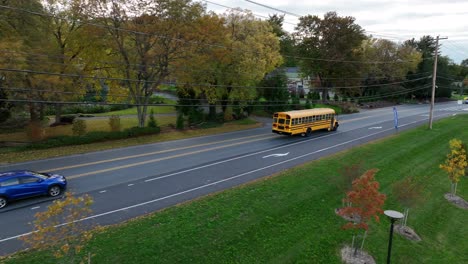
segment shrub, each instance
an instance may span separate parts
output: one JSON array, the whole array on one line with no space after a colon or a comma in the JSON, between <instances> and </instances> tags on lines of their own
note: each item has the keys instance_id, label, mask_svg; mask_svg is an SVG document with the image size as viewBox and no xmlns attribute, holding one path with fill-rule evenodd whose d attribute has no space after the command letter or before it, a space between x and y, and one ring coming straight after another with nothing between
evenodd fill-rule
<instances>
[{"instance_id":1,"label":"shrub","mask_svg":"<svg viewBox=\"0 0 468 264\"><path fill-rule=\"evenodd\" d=\"M338 95L336 92L334 95L334 100L336 103L339 99Z\"/></svg>"},{"instance_id":2,"label":"shrub","mask_svg":"<svg viewBox=\"0 0 468 264\"><path fill-rule=\"evenodd\" d=\"M164 97L156 95L152 95L149 99L148 103L151 104L163 104L165 101Z\"/></svg>"},{"instance_id":3,"label":"shrub","mask_svg":"<svg viewBox=\"0 0 468 264\"><path fill-rule=\"evenodd\" d=\"M149 127L156 128L158 127L157 123L154 117L154 113L153 109L151 109L149 119L147 126Z\"/></svg>"},{"instance_id":4,"label":"shrub","mask_svg":"<svg viewBox=\"0 0 468 264\"><path fill-rule=\"evenodd\" d=\"M5 122L9 117L10 119L11 114L10 111L6 108L0 108L0 123Z\"/></svg>"},{"instance_id":5,"label":"shrub","mask_svg":"<svg viewBox=\"0 0 468 264\"><path fill-rule=\"evenodd\" d=\"M359 111L359 110L354 104L349 102L346 102L340 105L340 106L342 110L342 113L358 113Z\"/></svg>"},{"instance_id":6,"label":"shrub","mask_svg":"<svg viewBox=\"0 0 468 264\"><path fill-rule=\"evenodd\" d=\"M116 115L113 115L109 117L109 125L111 129L111 131L120 131L121 127L120 117Z\"/></svg>"},{"instance_id":7,"label":"shrub","mask_svg":"<svg viewBox=\"0 0 468 264\"><path fill-rule=\"evenodd\" d=\"M60 123L73 124L74 121L76 117L75 115L64 115L60 117Z\"/></svg>"},{"instance_id":8,"label":"shrub","mask_svg":"<svg viewBox=\"0 0 468 264\"><path fill-rule=\"evenodd\" d=\"M176 124L176 128L181 130L184 129L184 118L182 114L178 114L177 117Z\"/></svg>"},{"instance_id":9,"label":"shrub","mask_svg":"<svg viewBox=\"0 0 468 264\"><path fill-rule=\"evenodd\" d=\"M73 125L72 129L73 135L80 136L85 135L86 133L86 121L81 119L75 119L73 123Z\"/></svg>"}]
</instances>

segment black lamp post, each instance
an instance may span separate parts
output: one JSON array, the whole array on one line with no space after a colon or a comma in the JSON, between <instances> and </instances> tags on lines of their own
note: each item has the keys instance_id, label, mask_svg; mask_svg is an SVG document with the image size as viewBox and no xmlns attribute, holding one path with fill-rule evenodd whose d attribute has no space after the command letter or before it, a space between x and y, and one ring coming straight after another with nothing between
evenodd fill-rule
<instances>
[{"instance_id":1,"label":"black lamp post","mask_svg":"<svg viewBox=\"0 0 468 264\"><path fill-rule=\"evenodd\" d=\"M394 223L395 221L403 218L404 216L403 214L397 211L390 210L386 210L385 212L384 210L384 214L390 218L391 222L390 232L389 239L388 249L387 260L387 264L390 264L390 262L392 243L393 231Z\"/></svg>"}]
</instances>

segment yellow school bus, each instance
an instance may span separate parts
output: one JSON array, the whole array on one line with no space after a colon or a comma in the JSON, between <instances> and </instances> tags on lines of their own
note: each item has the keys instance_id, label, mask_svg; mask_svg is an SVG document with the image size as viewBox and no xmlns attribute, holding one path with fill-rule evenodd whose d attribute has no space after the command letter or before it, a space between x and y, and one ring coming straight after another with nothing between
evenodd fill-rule
<instances>
[{"instance_id":1,"label":"yellow school bus","mask_svg":"<svg viewBox=\"0 0 468 264\"><path fill-rule=\"evenodd\" d=\"M291 135L301 134L303 136L311 136L312 131L321 130L335 131L339 126L336 113L335 113L334 109L328 108L317 108L313 109L301 110L274 113L272 127L272 132L280 134Z\"/></svg>"}]
</instances>

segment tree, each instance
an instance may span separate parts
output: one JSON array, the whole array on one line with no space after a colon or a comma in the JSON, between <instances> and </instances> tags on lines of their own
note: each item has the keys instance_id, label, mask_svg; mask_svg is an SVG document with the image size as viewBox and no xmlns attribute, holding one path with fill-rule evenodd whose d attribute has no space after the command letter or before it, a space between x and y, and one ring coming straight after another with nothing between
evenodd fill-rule
<instances>
[{"instance_id":1,"label":"tree","mask_svg":"<svg viewBox=\"0 0 468 264\"><path fill-rule=\"evenodd\" d=\"M227 106L234 105L241 110L257 97L256 86L261 79L283 61L279 52L279 40L272 32L271 27L268 22L257 20L251 13L240 10L233 10L219 18L214 16L208 17L203 21L201 21L202 25L212 20L211 27L214 31L206 32L200 29L199 39L207 35L205 48L195 50L192 56L183 61L183 65L195 65L192 68L197 70L183 72L184 76L176 79L190 83L194 82L198 85L190 85L195 90L197 95L203 95L214 110L214 104L219 103L225 117L229 119L230 115L225 113L230 110Z\"/></svg>"},{"instance_id":2,"label":"tree","mask_svg":"<svg viewBox=\"0 0 468 264\"><path fill-rule=\"evenodd\" d=\"M376 169L371 169L366 172L360 177L354 180L352 186L352 190L347 193L347 197L343 201L351 205L343 208L339 211L339 215L343 216L351 220L342 227L345 229L353 229L357 230L361 229L365 230L361 245L362 250L364 243L368 228L369 228L368 222L373 219L379 222L379 217L378 215L383 213L382 207L387 195L379 193L379 183L373 179L378 170ZM358 248L356 244L354 255L357 255ZM353 235L353 243L354 245L355 235Z\"/></svg>"},{"instance_id":3,"label":"tree","mask_svg":"<svg viewBox=\"0 0 468 264\"><path fill-rule=\"evenodd\" d=\"M273 15L269 15L268 21L272 28L274 34L279 38L280 44L280 52L283 57L283 62L282 66L287 67L296 67L298 63L295 57L297 52L297 48L294 39L292 35L283 29L284 19L284 15L279 15L275 14Z\"/></svg>"},{"instance_id":4,"label":"tree","mask_svg":"<svg viewBox=\"0 0 468 264\"><path fill-rule=\"evenodd\" d=\"M301 71L307 76L317 76L320 82L322 93L322 100L326 100L329 89L338 85L343 86L345 85L360 84L354 80L344 80L342 76L357 76L360 72L359 64L344 62L345 61L360 61L359 47L365 38L364 31L358 24L355 24L355 18L349 16L345 17L338 16L336 12L329 12L325 14L323 19L317 16L308 15L300 18L300 21L296 28L295 38L298 42L298 51L304 59L300 60Z\"/></svg>"},{"instance_id":5,"label":"tree","mask_svg":"<svg viewBox=\"0 0 468 264\"><path fill-rule=\"evenodd\" d=\"M132 1L119 0L105 1L92 0L92 14L96 21L100 22L107 32L106 38L108 46L107 52L110 58L114 60L113 67L107 70L109 76L122 78L122 81L109 83L110 89L118 89L123 86L131 97L132 103L137 105L138 126L144 127L147 114L147 106L150 98L156 89L170 74L170 65L185 56L184 50L193 45L192 38L193 23L205 12L203 6L199 3L194 3L188 0L170 0L142 1L136 4Z\"/></svg>"},{"instance_id":6,"label":"tree","mask_svg":"<svg viewBox=\"0 0 468 264\"><path fill-rule=\"evenodd\" d=\"M18 0L5 0L1 3L14 9L0 9L0 48L2 51L0 57L0 67L5 68L2 72L3 85L4 89L12 89L9 95L11 98L28 101L27 105L28 107L31 122L37 123L42 118L44 105L35 101L47 100L47 95L40 90L46 89L44 80L48 80L46 76L35 74L33 73L37 71L46 71L48 64L43 62L45 57L38 57L34 54L41 53L41 48L47 46L48 39L43 37L46 33L40 16L33 13L43 13L43 8L40 1ZM30 12L23 12L20 10L27 10Z\"/></svg>"},{"instance_id":7,"label":"tree","mask_svg":"<svg viewBox=\"0 0 468 264\"><path fill-rule=\"evenodd\" d=\"M373 64L367 63L362 65L362 71L366 78L363 82L363 87L359 95L362 96L370 96L378 98L390 94L400 94L397 96L392 99L397 99L402 96L406 96L406 88L404 84L390 84L405 81L408 72L414 72L421 60L421 53L416 50L413 46L404 44L399 45L389 40L369 38L363 41L361 49L363 60L381 62Z\"/></svg>"},{"instance_id":8,"label":"tree","mask_svg":"<svg viewBox=\"0 0 468 264\"><path fill-rule=\"evenodd\" d=\"M79 197L75 197L71 194L67 193L65 198L54 201L44 212L35 213L35 219L33 223L34 231L29 235L21 238L27 245L33 249L52 249L55 257L69 263L74 263L82 250L85 243L91 239L92 233L86 230L86 228L80 220L90 215L92 211L90 207L94 201L87 195Z\"/></svg>"},{"instance_id":9,"label":"tree","mask_svg":"<svg viewBox=\"0 0 468 264\"><path fill-rule=\"evenodd\" d=\"M83 61L80 56L83 51L89 48L93 44L87 40L93 36L83 34L83 29L87 22L87 17L85 8L86 2L83 0L48 0L44 2L44 7L48 16L44 16L41 20L44 24L46 38L51 40L44 53L50 54L50 68L60 75L52 80L49 75L50 84L47 90L53 90L52 96L56 101L60 100L65 101L75 98L79 98L85 94L85 85L79 82L81 79L76 77L72 78L64 74L79 75L83 69ZM55 104L55 122L60 123L62 108L62 104Z\"/></svg>"},{"instance_id":10,"label":"tree","mask_svg":"<svg viewBox=\"0 0 468 264\"><path fill-rule=\"evenodd\" d=\"M405 217L403 223L403 227L406 227L408 217L409 213L409 209L414 207L423 201L423 185L419 182L416 181L414 177L407 177L393 184L392 189L392 193L395 198L405 207L404 215Z\"/></svg>"},{"instance_id":11,"label":"tree","mask_svg":"<svg viewBox=\"0 0 468 264\"><path fill-rule=\"evenodd\" d=\"M345 195L352 190L354 180L360 177L365 171L363 165L363 161L359 161L351 164L344 164L339 170L339 175L334 179L336 187L337 187L339 191ZM347 198L343 198L343 207L345 206L344 202ZM349 204L348 202L347 206L351 206L350 202Z\"/></svg>"},{"instance_id":12,"label":"tree","mask_svg":"<svg viewBox=\"0 0 468 264\"><path fill-rule=\"evenodd\" d=\"M455 138L449 141L450 151L447 155L444 164L440 164L439 167L447 173L449 178L451 182L451 194L456 196L457 185L461 177L465 175L465 170L468 166L466 148L462 141Z\"/></svg>"},{"instance_id":13,"label":"tree","mask_svg":"<svg viewBox=\"0 0 468 264\"><path fill-rule=\"evenodd\" d=\"M259 97L265 99L265 105L264 110L271 113L273 112L286 110L287 105L289 98L289 94L287 88L287 77L284 71L285 70L277 69L272 72L265 76L265 77L259 84L260 87L257 92Z\"/></svg>"}]
</instances>

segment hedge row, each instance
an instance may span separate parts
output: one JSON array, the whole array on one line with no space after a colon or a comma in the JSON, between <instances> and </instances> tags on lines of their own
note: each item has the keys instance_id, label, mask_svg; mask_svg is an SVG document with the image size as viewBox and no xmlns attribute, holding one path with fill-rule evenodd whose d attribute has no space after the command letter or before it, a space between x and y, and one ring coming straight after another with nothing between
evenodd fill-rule
<instances>
[{"instance_id":1,"label":"hedge row","mask_svg":"<svg viewBox=\"0 0 468 264\"><path fill-rule=\"evenodd\" d=\"M60 136L49 138L45 140L39 142L35 142L25 146L17 147L21 150L42 149L64 146L73 145L89 144L92 143L105 141L122 139L147 135L156 134L160 132L160 127L134 127L119 131L115 131L109 132L97 131L89 132L82 136Z\"/></svg>"}]
</instances>

